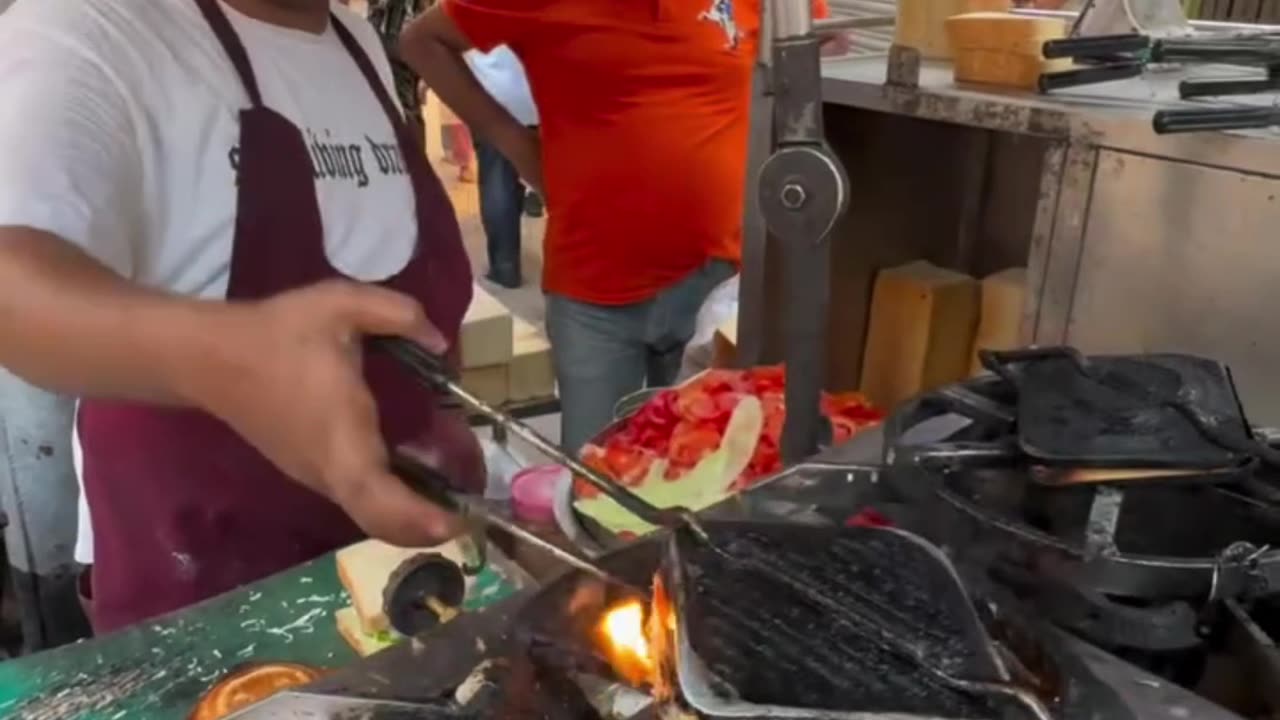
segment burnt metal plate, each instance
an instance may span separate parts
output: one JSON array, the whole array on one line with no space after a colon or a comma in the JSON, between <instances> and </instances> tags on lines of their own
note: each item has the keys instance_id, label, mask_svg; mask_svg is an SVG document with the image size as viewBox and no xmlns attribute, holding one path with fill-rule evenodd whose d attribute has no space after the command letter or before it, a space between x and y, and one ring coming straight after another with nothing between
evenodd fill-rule
<instances>
[{"instance_id":1,"label":"burnt metal plate","mask_svg":"<svg viewBox=\"0 0 1280 720\"><path fill-rule=\"evenodd\" d=\"M1002 679L990 642L956 573L939 550L901 531L867 528L841 529L767 523L716 523L708 527L715 548L683 533L675 538L667 570L673 589L686 657L680 658L680 682L687 700L721 708L712 715L729 716L722 707L735 705L860 713L886 713L952 718L996 718L995 711L982 699L950 688L933 670L969 680L998 681Z\"/></svg>"},{"instance_id":2,"label":"burnt metal plate","mask_svg":"<svg viewBox=\"0 0 1280 720\"><path fill-rule=\"evenodd\" d=\"M1214 431L1239 443L1249 442L1250 434L1229 370L1221 363L1189 355L1165 354L1088 357L1083 371L1077 356L1065 353L1018 361L1011 368L1018 390L1018 429L1020 445L1027 455L1049 464L1114 468L1176 468L1215 470L1240 466L1249 459L1246 454L1230 450L1210 439L1169 403L1182 403L1192 407Z\"/></svg>"}]
</instances>

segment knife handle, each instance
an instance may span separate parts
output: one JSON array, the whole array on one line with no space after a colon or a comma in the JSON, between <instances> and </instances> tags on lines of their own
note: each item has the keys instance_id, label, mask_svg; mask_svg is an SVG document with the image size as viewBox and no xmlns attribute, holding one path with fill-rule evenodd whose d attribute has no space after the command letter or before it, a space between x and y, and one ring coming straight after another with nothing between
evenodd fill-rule
<instances>
[{"instance_id":1,"label":"knife handle","mask_svg":"<svg viewBox=\"0 0 1280 720\"><path fill-rule=\"evenodd\" d=\"M1039 92L1043 94L1055 90L1084 85L1107 82L1141 76L1143 72L1143 66L1136 62L1122 62L1041 74L1038 81Z\"/></svg>"},{"instance_id":2,"label":"knife handle","mask_svg":"<svg viewBox=\"0 0 1280 720\"><path fill-rule=\"evenodd\" d=\"M421 382L438 390L443 390L449 381L456 379L450 365L443 357L428 350L415 341L398 336L374 335L366 338L367 347L383 352L397 360L405 367Z\"/></svg>"},{"instance_id":3,"label":"knife handle","mask_svg":"<svg viewBox=\"0 0 1280 720\"><path fill-rule=\"evenodd\" d=\"M1153 128L1157 134L1165 134L1221 130L1231 130L1265 128L1280 122L1280 112L1268 107L1239 107L1235 108L1221 108L1170 110L1157 111L1153 117Z\"/></svg>"},{"instance_id":4,"label":"knife handle","mask_svg":"<svg viewBox=\"0 0 1280 720\"><path fill-rule=\"evenodd\" d=\"M1152 41L1144 35L1130 33L1124 34L1051 40L1045 42L1042 47L1042 53L1046 59L1063 58L1091 58L1126 53L1134 53L1148 50Z\"/></svg>"}]
</instances>

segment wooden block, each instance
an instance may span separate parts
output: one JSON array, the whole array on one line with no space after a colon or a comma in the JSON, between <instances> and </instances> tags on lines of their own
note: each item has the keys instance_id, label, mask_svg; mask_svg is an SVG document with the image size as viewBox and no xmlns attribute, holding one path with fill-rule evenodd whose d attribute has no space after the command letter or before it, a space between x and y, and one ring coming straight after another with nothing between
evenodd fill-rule
<instances>
[{"instance_id":1,"label":"wooden block","mask_svg":"<svg viewBox=\"0 0 1280 720\"><path fill-rule=\"evenodd\" d=\"M976 334L970 368L972 375L984 371L977 357L977 350L1007 350L1020 347L1024 344L1021 335L1022 316L1027 290L1026 268L1011 268L984 278L981 283L980 317Z\"/></svg>"},{"instance_id":2,"label":"wooden block","mask_svg":"<svg viewBox=\"0 0 1280 720\"><path fill-rule=\"evenodd\" d=\"M518 317L513 319L513 356L508 367L508 386L507 393L509 400L513 402L552 397L555 393L555 379L549 340L534 326Z\"/></svg>"},{"instance_id":3,"label":"wooden block","mask_svg":"<svg viewBox=\"0 0 1280 720\"><path fill-rule=\"evenodd\" d=\"M490 405L500 405L506 403L509 398L509 388L508 381L509 363L482 367L463 368L460 381L463 388Z\"/></svg>"},{"instance_id":4,"label":"wooden block","mask_svg":"<svg viewBox=\"0 0 1280 720\"><path fill-rule=\"evenodd\" d=\"M966 378L979 311L979 287L974 278L921 261L880 271L875 281L860 388L876 406L889 410L915 394Z\"/></svg>"},{"instance_id":5,"label":"wooden block","mask_svg":"<svg viewBox=\"0 0 1280 720\"><path fill-rule=\"evenodd\" d=\"M712 367L719 368L730 368L736 366L737 333L737 318L735 317L718 327L713 336L713 352Z\"/></svg>"},{"instance_id":6,"label":"wooden block","mask_svg":"<svg viewBox=\"0 0 1280 720\"><path fill-rule=\"evenodd\" d=\"M1065 37L1067 26L1061 19L1021 16L1004 13L973 13L946 19L946 27L954 57L954 74L956 81L1029 89L1036 89L1041 73L1071 69L1071 59L1048 60L1043 57L1042 48L1045 41Z\"/></svg>"},{"instance_id":7,"label":"wooden block","mask_svg":"<svg viewBox=\"0 0 1280 720\"><path fill-rule=\"evenodd\" d=\"M513 321L510 311L499 301L478 285L473 285L473 299L464 317L459 340L462 369L504 365L511 360L513 351L512 332Z\"/></svg>"}]
</instances>

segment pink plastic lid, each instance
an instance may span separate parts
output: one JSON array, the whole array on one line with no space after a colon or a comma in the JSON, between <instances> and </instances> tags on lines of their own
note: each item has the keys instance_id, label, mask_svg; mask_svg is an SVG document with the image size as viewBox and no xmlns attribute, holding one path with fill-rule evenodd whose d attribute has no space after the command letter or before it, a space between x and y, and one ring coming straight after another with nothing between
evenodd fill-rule
<instances>
[{"instance_id":1,"label":"pink plastic lid","mask_svg":"<svg viewBox=\"0 0 1280 720\"><path fill-rule=\"evenodd\" d=\"M516 473L512 480L512 507L516 519L527 522L551 525L555 523L554 507L556 490L569 471L563 466L551 464L528 467Z\"/></svg>"}]
</instances>

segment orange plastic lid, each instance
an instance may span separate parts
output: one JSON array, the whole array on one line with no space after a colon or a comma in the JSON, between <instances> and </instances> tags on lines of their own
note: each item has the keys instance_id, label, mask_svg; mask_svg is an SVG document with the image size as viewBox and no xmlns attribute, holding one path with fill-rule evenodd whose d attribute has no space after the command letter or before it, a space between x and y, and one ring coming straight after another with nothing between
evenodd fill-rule
<instances>
[{"instance_id":1,"label":"orange plastic lid","mask_svg":"<svg viewBox=\"0 0 1280 720\"><path fill-rule=\"evenodd\" d=\"M320 678L322 674L320 670L304 665L289 663L271 663L244 666L233 671L204 693L189 715L189 720L218 720L257 702L277 692L307 684Z\"/></svg>"}]
</instances>

